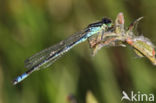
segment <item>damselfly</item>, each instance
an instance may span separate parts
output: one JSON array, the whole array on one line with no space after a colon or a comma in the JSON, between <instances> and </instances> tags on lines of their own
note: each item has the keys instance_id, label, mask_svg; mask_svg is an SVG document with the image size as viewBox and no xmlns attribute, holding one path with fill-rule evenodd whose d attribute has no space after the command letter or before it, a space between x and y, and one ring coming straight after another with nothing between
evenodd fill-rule
<instances>
[{"instance_id":1,"label":"damselfly","mask_svg":"<svg viewBox=\"0 0 156 103\"><path fill-rule=\"evenodd\" d=\"M93 54L95 55L97 51L103 47L104 46L119 46L126 47L125 43L129 44L133 49L136 54L140 57L147 57L155 66L156 64L156 52L154 44L146 37L142 36L136 36L136 29L137 25L139 22L143 17L141 17L137 19L129 25L128 29L127 31L124 27L124 18L123 13L119 13L117 16L115 23L114 30L114 31L107 33L106 32L103 38L102 35L98 35L98 38L95 38L90 41L90 43L93 49ZM102 36L102 39L98 39L101 38Z\"/></svg>"},{"instance_id":2,"label":"damselfly","mask_svg":"<svg viewBox=\"0 0 156 103\"><path fill-rule=\"evenodd\" d=\"M68 51L75 46L80 43L85 41L89 38L95 35L98 35L102 33L103 36L105 32L109 32L110 29L113 28L112 20L105 18L100 21L89 25L88 26L88 27L83 30L82 31L75 34L74 34L68 38L62 41L57 44L46 49L41 51L41 52L35 54L31 57L26 60L25 63L25 67L29 69L29 70L24 73L16 78L13 82L14 86L15 85L20 82L26 78L32 73L37 70L40 70L42 68L46 68L52 64L60 57L66 52Z\"/></svg>"}]
</instances>

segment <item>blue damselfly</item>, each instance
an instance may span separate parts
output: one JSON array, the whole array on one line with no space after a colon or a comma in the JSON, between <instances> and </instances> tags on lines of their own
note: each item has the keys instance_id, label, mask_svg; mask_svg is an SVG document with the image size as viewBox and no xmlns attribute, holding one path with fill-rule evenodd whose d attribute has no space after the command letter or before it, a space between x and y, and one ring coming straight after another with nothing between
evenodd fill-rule
<instances>
[{"instance_id":1,"label":"blue damselfly","mask_svg":"<svg viewBox=\"0 0 156 103\"><path fill-rule=\"evenodd\" d=\"M57 44L50 47L35 54L31 57L27 59L26 59L25 63L25 67L28 68L28 71L27 71L21 75L16 78L13 82L14 86L15 85L23 80L27 77L33 72L42 68L46 68L52 64L60 57L66 52L68 51L75 46L80 43L85 41L89 38L95 35L97 35L101 33L104 34L105 32L109 32L110 29L113 28L112 21L110 19L104 18L100 21L95 23L93 23L87 26L87 28L86 28L80 32L76 33L72 35L68 38L62 41Z\"/></svg>"}]
</instances>

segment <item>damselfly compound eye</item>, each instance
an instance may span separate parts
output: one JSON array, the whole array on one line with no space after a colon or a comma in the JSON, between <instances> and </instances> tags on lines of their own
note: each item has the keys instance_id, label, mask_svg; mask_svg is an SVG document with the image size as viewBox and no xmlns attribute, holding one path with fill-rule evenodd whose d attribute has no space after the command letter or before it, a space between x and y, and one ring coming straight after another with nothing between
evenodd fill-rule
<instances>
[{"instance_id":1,"label":"damselfly compound eye","mask_svg":"<svg viewBox=\"0 0 156 103\"><path fill-rule=\"evenodd\" d=\"M107 24L112 23L111 19L105 18L103 18L102 21L103 24Z\"/></svg>"}]
</instances>

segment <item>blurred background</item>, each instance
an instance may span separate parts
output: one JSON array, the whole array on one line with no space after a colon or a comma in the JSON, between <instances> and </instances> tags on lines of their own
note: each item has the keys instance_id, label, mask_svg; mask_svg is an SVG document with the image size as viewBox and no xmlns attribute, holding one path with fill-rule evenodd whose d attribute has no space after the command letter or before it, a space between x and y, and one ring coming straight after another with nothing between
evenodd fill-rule
<instances>
[{"instance_id":1,"label":"blurred background","mask_svg":"<svg viewBox=\"0 0 156 103\"><path fill-rule=\"evenodd\" d=\"M96 103L94 102L86 102L86 95L89 90L99 103L121 103L122 91L124 91L130 95L131 91L151 94L156 94L156 68L150 61L145 58L140 59L136 57L131 48L114 47L108 48L102 48L95 56L91 56L91 51L87 42L81 44L75 47L58 60L51 66L43 70L34 73L29 77L14 87L11 82L15 77L26 71L24 67L24 60L35 53L52 45L66 38L72 34L81 30L91 23L100 20L104 17L108 17L114 20L119 12L123 12L125 16L125 20L127 27L130 22L142 16L145 18L140 22L138 29L139 33L147 37L156 45L156 12L156 0L0 0L0 103L73 103L68 101L75 97L78 103Z\"/></svg>"}]
</instances>

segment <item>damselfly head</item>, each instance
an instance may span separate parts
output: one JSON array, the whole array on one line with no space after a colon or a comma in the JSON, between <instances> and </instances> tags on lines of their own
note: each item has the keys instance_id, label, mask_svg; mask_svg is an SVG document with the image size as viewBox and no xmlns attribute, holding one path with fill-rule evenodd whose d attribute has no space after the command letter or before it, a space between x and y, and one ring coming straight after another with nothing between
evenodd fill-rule
<instances>
[{"instance_id":1,"label":"damselfly head","mask_svg":"<svg viewBox=\"0 0 156 103\"><path fill-rule=\"evenodd\" d=\"M109 26L107 27L112 27L112 20L107 18L103 18L101 21L93 23L88 25L88 28L95 27L100 27L104 25Z\"/></svg>"},{"instance_id":2,"label":"damselfly head","mask_svg":"<svg viewBox=\"0 0 156 103\"><path fill-rule=\"evenodd\" d=\"M112 25L112 20L107 18L103 18L102 21L102 23L107 25L109 27L113 26Z\"/></svg>"}]
</instances>

